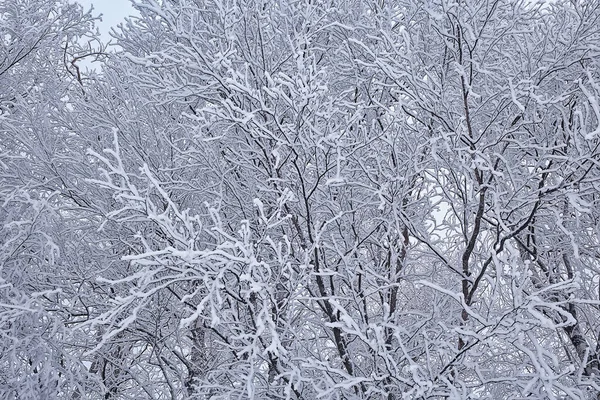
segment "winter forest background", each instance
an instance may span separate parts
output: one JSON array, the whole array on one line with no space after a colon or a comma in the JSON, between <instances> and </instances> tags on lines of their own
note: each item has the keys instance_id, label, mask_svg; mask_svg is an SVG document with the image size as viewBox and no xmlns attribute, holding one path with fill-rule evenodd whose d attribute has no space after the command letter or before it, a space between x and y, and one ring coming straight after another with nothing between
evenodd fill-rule
<instances>
[{"instance_id":1,"label":"winter forest background","mask_svg":"<svg viewBox=\"0 0 600 400\"><path fill-rule=\"evenodd\" d=\"M137 15L113 34L117 47L105 47L98 39L94 15L65 0L0 0L0 399L18 399L382 399L598 399L600 385L600 0L137 0ZM95 72L81 65L97 59Z\"/></svg>"}]
</instances>

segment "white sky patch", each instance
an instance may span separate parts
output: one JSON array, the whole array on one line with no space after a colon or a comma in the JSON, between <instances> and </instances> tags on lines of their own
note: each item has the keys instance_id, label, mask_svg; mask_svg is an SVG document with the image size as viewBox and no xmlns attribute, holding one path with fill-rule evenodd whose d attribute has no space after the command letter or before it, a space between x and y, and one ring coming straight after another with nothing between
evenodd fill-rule
<instances>
[{"instance_id":1,"label":"white sky patch","mask_svg":"<svg viewBox=\"0 0 600 400\"><path fill-rule=\"evenodd\" d=\"M92 15L97 16L101 16L102 21L97 21L96 24L100 32L100 39L103 43L107 43L112 40L110 33L113 28L117 28L119 24L123 23L127 17L140 15L136 11L132 6L130 0L71 0L71 1L80 3L86 11L93 7ZM79 61L78 64L82 72L88 70L97 70L99 66L90 56ZM109 47L108 51L112 50Z\"/></svg>"},{"instance_id":2,"label":"white sky patch","mask_svg":"<svg viewBox=\"0 0 600 400\"><path fill-rule=\"evenodd\" d=\"M138 14L132 6L129 0L77 0L87 11L92 5L94 9L93 14L95 15L102 14L102 21L97 23L100 31L102 40L107 43L111 38L110 33L111 29L116 27L123 22L126 17Z\"/></svg>"}]
</instances>

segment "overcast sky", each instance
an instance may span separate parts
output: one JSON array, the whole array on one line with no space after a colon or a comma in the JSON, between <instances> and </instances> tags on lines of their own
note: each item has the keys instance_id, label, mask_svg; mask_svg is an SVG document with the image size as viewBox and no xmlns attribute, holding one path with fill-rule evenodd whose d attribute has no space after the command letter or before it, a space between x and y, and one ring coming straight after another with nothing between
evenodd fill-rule
<instances>
[{"instance_id":1,"label":"overcast sky","mask_svg":"<svg viewBox=\"0 0 600 400\"><path fill-rule=\"evenodd\" d=\"M128 0L77 0L82 4L87 11L92 4L94 7L94 15L102 14L102 21L98 25L103 39L107 42L110 38L109 33L111 28L116 26L125 19L123 18L136 13Z\"/></svg>"}]
</instances>

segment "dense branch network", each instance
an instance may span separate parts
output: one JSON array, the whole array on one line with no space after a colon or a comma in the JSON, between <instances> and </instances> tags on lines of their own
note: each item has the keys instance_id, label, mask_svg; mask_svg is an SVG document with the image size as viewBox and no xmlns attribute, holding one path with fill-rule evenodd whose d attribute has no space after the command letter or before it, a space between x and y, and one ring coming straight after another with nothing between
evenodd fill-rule
<instances>
[{"instance_id":1,"label":"dense branch network","mask_svg":"<svg viewBox=\"0 0 600 400\"><path fill-rule=\"evenodd\" d=\"M116 48L101 45L93 30L94 16L68 1L16 0L0 4L0 397L10 399L493 399L597 399L600 392L599 204L600 182L600 4L596 1L423 0L367 1L144 0L133 2L138 14L113 32ZM92 56L103 65L98 71L85 70L78 62Z\"/></svg>"}]
</instances>

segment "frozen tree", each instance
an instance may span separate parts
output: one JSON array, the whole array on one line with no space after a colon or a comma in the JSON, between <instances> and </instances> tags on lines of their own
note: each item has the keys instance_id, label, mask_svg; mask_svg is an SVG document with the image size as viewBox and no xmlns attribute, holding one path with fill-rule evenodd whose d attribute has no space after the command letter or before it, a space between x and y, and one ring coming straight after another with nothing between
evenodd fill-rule
<instances>
[{"instance_id":1,"label":"frozen tree","mask_svg":"<svg viewBox=\"0 0 600 400\"><path fill-rule=\"evenodd\" d=\"M96 181L118 199L113 216L122 223L149 226L138 233L139 249L124 258L140 268L127 282L114 280L115 287L125 284L130 292L101 320L120 333L136 325L135 311L147 308L161 292L182 306L178 324L187 339L183 355L188 380L172 385L192 396L397 398L401 397L508 398L523 396L580 398L596 390L594 256L581 254L594 248L591 217L596 182L597 11L593 4L489 2L302 3L150 2L138 4L142 18L127 25L118 41L125 51L115 61L111 87L126 87L119 106L134 114L111 125L112 146L90 150L102 169L102 177ZM141 105L164 120L140 123L133 96L143 99Z\"/></svg>"},{"instance_id":2,"label":"frozen tree","mask_svg":"<svg viewBox=\"0 0 600 400\"><path fill-rule=\"evenodd\" d=\"M81 157L70 158L83 148L74 148L73 133L66 130L59 117L68 109L70 99L81 90L82 78L77 69L77 61L90 53L94 43L93 18L79 6L62 1L42 1L17 0L0 2L0 397L8 399L52 399L61 397L80 398L97 386L79 357L81 338L70 331L70 322L83 318L82 310L88 300L78 296L77 268L85 263L86 239L77 237L76 229L85 223L76 219L81 213L75 209L85 206L74 190L76 180L83 180L80 167Z\"/></svg>"},{"instance_id":3,"label":"frozen tree","mask_svg":"<svg viewBox=\"0 0 600 400\"><path fill-rule=\"evenodd\" d=\"M3 172L17 166L19 173L5 173L3 280L18 295L6 294L3 332L18 326L25 338L40 337L60 348L43 366L63 388L55 396L127 399L263 399L593 399L599 394L598 163L600 123L600 4L595 1L313 1L145 0L134 3L139 13L113 35L119 46L96 76L83 76L75 66L85 51L60 40L42 45L64 60L57 78L31 87L11 74L20 95L3 103ZM56 390L21 353L41 354L30 339L10 339L1 344L20 360L31 385ZM24 384L15 372L2 377L14 387ZM29 65L38 71L47 64L33 56ZM82 35L90 29L81 21L77 25Z\"/></svg>"}]
</instances>

